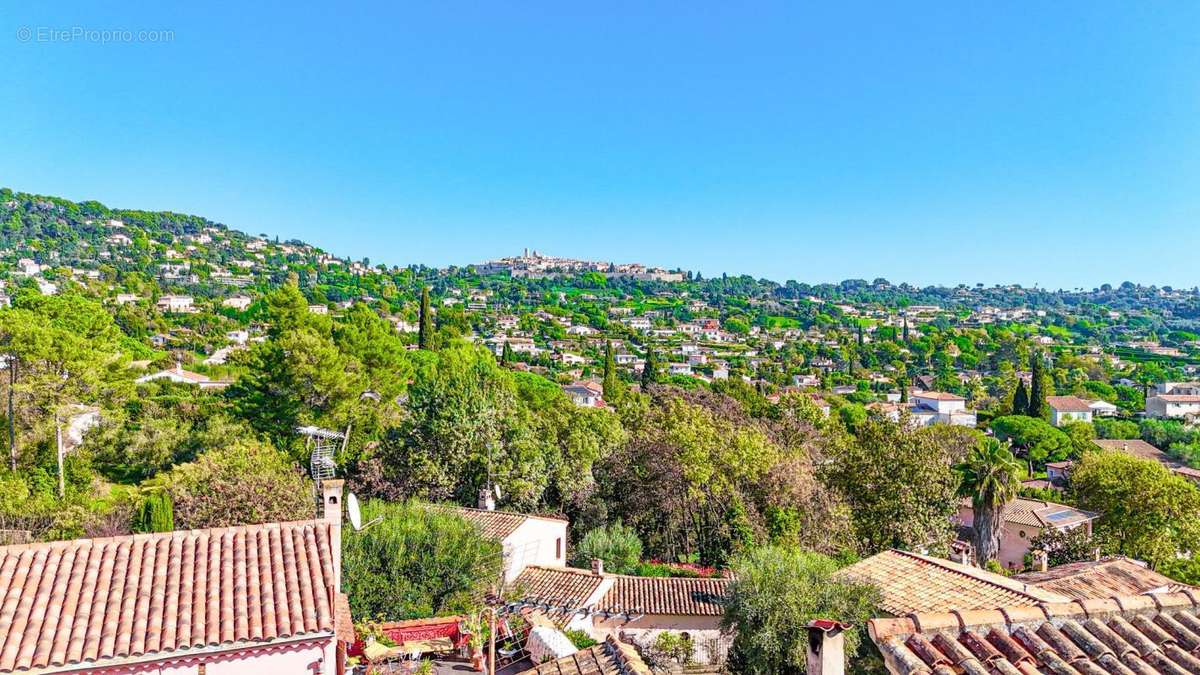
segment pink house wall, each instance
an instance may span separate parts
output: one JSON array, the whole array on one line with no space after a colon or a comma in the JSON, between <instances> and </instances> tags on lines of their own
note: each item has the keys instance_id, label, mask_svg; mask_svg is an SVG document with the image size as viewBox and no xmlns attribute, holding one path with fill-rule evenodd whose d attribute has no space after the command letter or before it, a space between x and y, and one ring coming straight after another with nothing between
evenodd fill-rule
<instances>
[{"instance_id":1,"label":"pink house wall","mask_svg":"<svg viewBox=\"0 0 1200 675\"><path fill-rule=\"evenodd\" d=\"M256 647L197 655L178 655L151 662L127 665L80 669L75 672L85 672L96 675L199 675L202 664L206 675L336 675L336 641L331 637L323 640L310 640L280 645Z\"/></svg>"},{"instance_id":2,"label":"pink house wall","mask_svg":"<svg viewBox=\"0 0 1200 675\"><path fill-rule=\"evenodd\" d=\"M1043 528L1009 522L1005 522L1002 528L1000 547L998 554L999 561L1005 568L1019 570L1025 567L1025 556L1031 549L1030 541L1040 534ZM959 522L966 526L973 526L973 513L970 506L960 506L958 517ZM1074 526L1086 528L1089 535L1091 534L1091 521ZM1069 530L1074 527L1068 527L1062 529Z\"/></svg>"}]
</instances>

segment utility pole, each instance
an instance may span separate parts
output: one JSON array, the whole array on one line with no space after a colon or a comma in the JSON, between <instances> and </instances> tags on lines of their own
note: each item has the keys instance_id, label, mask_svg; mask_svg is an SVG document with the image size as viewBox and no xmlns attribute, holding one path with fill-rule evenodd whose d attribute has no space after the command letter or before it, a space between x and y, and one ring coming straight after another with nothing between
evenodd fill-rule
<instances>
[{"instance_id":1,"label":"utility pole","mask_svg":"<svg viewBox=\"0 0 1200 675\"><path fill-rule=\"evenodd\" d=\"M61 422L59 413L56 410L55 417L56 445L58 476L58 493L60 500L65 497L64 458Z\"/></svg>"},{"instance_id":2,"label":"utility pole","mask_svg":"<svg viewBox=\"0 0 1200 675\"><path fill-rule=\"evenodd\" d=\"M15 355L9 354L6 359L9 372L8 409L9 436L10 456L10 469L16 472L17 464L17 456L15 438L15 421L14 394L16 378L17 359Z\"/></svg>"}]
</instances>

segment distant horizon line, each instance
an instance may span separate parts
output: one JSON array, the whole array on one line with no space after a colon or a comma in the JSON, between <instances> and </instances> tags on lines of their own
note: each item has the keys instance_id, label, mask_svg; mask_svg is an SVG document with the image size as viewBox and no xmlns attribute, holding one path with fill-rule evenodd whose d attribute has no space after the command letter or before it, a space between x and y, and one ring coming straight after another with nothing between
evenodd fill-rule
<instances>
[{"instance_id":1,"label":"distant horizon line","mask_svg":"<svg viewBox=\"0 0 1200 675\"><path fill-rule=\"evenodd\" d=\"M1145 284L1127 279L1114 283L1108 281L1090 288L1083 286L1050 288L1041 286L1035 281L1031 287L1017 282L997 283L961 282L951 285L944 283L919 284L906 281L895 282L882 276L876 276L871 279L863 277L847 277L838 281L805 281L797 279L780 280L746 272L731 272L707 273L679 266L673 268L655 263L633 262L618 263L614 260L575 258L564 255L546 255L542 248L522 247L523 251L547 257L586 262L620 265L643 265L647 267L697 274L709 279L722 276L735 277L747 276L759 281L765 280L783 286L789 281L810 286L836 286L848 281L863 281L872 286L875 279L884 279L892 287L907 286L917 290L966 288L977 289L1013 288L1053 293L1088 293L1098 291L1106 284L1116 289L1126 283L1132 283L1136 288L1163 290L1200 292L1200 282L1182 286L1172 284ZM281 241L298 241L340 258L354 260L353 256L332 254L330 249L294 236L274 235L263 232L255 234L204 215L168 209L155 209L115 207L95 198L80 199L27 191L5 186L12 193L67 200L79 204L94 202L112 211L133 211L171 213L204 219L215 224L251 237L264 237ZM465 268L521 256L515 254L489 258L481 262L470 262L462 264L450 263L441 266L419 262L411 262L402 264L373 262L397 268L416 265L436 270L455 268Z\"/></svg>"}]
</instances>

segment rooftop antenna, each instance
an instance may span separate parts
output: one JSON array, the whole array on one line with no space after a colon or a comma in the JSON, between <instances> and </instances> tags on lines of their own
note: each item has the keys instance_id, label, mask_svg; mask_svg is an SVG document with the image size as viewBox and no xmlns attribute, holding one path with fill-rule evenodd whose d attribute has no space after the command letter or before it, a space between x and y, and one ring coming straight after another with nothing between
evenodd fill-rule
<instances>
[{"instance_id":1,"label":"rooftop antenna","mask_svg":"<svg viewBox=\"0 0 1200 675\"><path fill-rule=\"evenodd\" d=\"M340 446L344 447L344 443L348 437L346 433L321 428L314 426L301 426L296 428L297 433L306 437L306 446L310 451L310 474L314 482L314 502L316 506L316 514L318 518L322 517L323 511L323 482L334 477L336 473L335 453Z\"/></svg>"}]
</instances>

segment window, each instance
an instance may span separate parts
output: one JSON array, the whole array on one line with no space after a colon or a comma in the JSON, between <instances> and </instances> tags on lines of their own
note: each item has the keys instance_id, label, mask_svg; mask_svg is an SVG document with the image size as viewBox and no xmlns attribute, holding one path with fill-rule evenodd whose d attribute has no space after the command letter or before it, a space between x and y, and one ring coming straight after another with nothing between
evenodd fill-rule
<instances>
[{"instance_id":1,"label":"window","mask_svg":"<svg viewBox=\"0 0 1200 675\"><path fill-rule=\"evenodd\" d=\"M1026 531L1020 529L1019 534L1020 538L1025 539L1027 536Z\"/></svg>"},{"instance_id":2,"label":"window","mask_svg":"<svg viewBox=\"0 0 1200 675\"><path fill-rule=\"evenodd\" d=\"M556 541L556 556L555 554L556 559L560 559L563 557L562 546L562 538L557 538Z\"/></svg>"}]
</instances>

